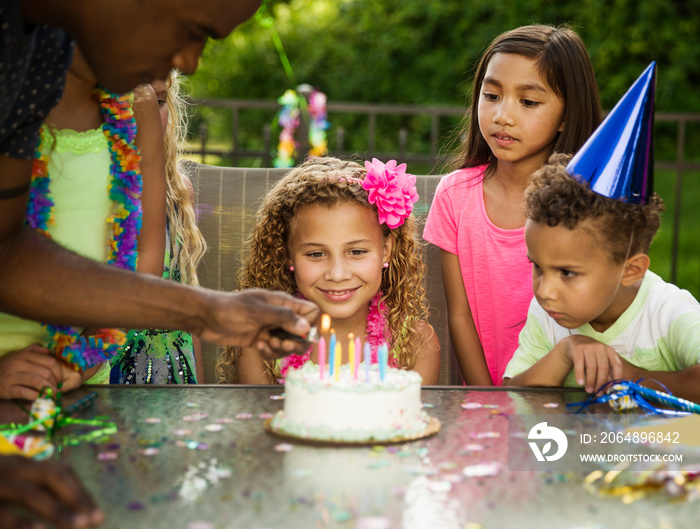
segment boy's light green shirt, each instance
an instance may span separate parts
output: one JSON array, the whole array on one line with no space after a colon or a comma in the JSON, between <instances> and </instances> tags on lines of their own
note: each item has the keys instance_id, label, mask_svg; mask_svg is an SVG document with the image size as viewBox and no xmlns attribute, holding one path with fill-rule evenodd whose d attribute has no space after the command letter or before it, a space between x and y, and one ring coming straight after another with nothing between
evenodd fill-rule
<instances>
[{"instance_id":1,"label":"boy's light green shirt","mask_svg":"<svg viewBox=\"0 0 700 529\"><path fill-rule=\"evenodd\" d=\"M504 374L504 378L511 378L525 371L553 349L558 342L567 336L578 334L593 338L612 347L624 358L637 367L650 371L676 371L700 363L700 305L690 293L664 281L652 271L648 271L633 302L614 324L601 334L587 324L575 329L567 329L557 324L540 306L533 297L529 310L527 321L519 337L519 345ZM572 370L562 384L568 387L578 387Z\"/></svg>"}]
</instances>

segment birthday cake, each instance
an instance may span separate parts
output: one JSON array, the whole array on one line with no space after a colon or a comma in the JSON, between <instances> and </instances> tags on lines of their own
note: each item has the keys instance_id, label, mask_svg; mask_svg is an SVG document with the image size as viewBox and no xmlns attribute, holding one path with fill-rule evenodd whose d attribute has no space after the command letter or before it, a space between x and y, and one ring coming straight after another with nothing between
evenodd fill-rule
<instances>
[{"instance_id":1,"label":"birthday cake","mask_svg":"<svg viewBox=\"0 0 700 529\"><path fill-rule=\"evenodd\" d=\"M362 442L377 442L416 438L425 432L430 419L422 409L421 396L421 376L415 372L386 367L383 379L376 363L368 371L362 363L355 375L348 363L340 367L337 378L326 370L322 378L319 366L308 363L298 369L289 371L285 381L284 409L278 412L270 421L270 428L273 432L310 440L353 443Z\"/></svg>"}]
</instances>

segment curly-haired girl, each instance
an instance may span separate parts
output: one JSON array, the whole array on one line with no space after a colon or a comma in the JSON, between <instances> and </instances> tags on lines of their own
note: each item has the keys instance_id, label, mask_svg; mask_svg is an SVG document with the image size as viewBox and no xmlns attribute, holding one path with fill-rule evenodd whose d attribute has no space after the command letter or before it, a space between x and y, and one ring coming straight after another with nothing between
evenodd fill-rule
<instances>
[{"instance_id":1,"label":"curly-haired girl","mask_svg":"<svg viewBox=\"0 0 700 529\"><path fill-rule=\"evenodd\" d=\"M417 371L425 384L437 384L441 349L436 334L427 322L428 306L422 282L425 272L411 211L417 198L414 176L405 173L405 164L398 165L392 160L385 165L377 160L362 166L354 162L325 157L311 159L291 171L271 189L260 208L244 266L237 275L240 288L255 287L285 291L316 302L331 318L337 337L345 337L352 333L375 345L385 340L391 345L390 365ZM272 383L283 380L288 369L299 366L308 361L317 362L318 349L314 345L305 355L291 355L275 362L265 362L254 349L227 348L218 360L217 371L221 382Z\"/></svg>"}]
</instances>

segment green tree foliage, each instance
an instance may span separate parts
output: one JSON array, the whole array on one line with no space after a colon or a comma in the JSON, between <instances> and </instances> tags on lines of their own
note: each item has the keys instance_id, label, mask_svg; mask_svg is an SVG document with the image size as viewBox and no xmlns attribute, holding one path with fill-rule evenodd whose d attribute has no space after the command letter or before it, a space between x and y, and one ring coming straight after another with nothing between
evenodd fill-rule
<instances>
[{"instance_id":1,"label":"green tree foliage","mask_svg":"<svg viewBox=\"0 0 700 529\"><path fill-rule=\"evenodd\" d=\"M224 41L212 42L206 47L199 71L191 78L193 95L200 98L275 99L298 82L310 83L326 93L330 101L418 104L464 105L470 93L473 69L480 53L497 34L520 25L536 23L556 25L566 23L579 33L587 45L598 80L603 107L609 110L651 60L658 62L657 112L700 112L700 0L294 0L276 1L264 5L274 24L274 30L258 16L245 23ZM398 126L419 130L421 124L409 118L384 118L379 124L381 147L391 150L395 145ZM335 116L333 125L359 131L346 137L346 147L364 149L366 128L357 116ZM262 124L272 120L266 112L244 118L243 140L259 144ZM222 112L207 111L203 117L209 121L214 137L228 134L230 120ZM661 128L657 147L662 157L673 157L675 130ZM277 31L296 78L288 79L272 38L272 30ZM411 142L421 143L429 139L419 134L409 134ZM700 145L686 145L688 152L700 152Z\"/></svg>"},{"instance_id":2,"label":"green tree foliage","mask_svg":"<svg viewBox=\"0 0 700 529\"><path fill-rule=\"evenodd\" d=\"M199 98L275 99L298 83L310 83L326 93L330 101L448 105L465 105L470 92L473 70L480 53L496 35L518 26L536 23L555 25L566 23L580 34L589 51L600 89L603 108L609 110L653 59L658 63L656 112L700 113L700 0L275 0L265 4L294 71L295 80L287 78L272 38L272 29L258 18L245 23L224 41L208 43L199 71L191 78L193 95ZM387 117L378 120L378 150L395 150L398 126L409 129L409 151L426 153L425 120ZM366 124L357 116L332 115L333 128L346 127L346 148L362 152L366 147ZM272 123L270 112L257 111L241 117L241 142L247 147L262 147L262 125ZM675 126L657 123L656 160L666 160L675 158ZM225 112L208 109L203 116L210 124L211 138L223 138L230 134L230 119ZM700 123L688 124L685 161L700 159ZM678 283L697 294L698 256L693 252L692 267L684 262L678 269L689 276ZM697 213L697 188L686 179L683 200L693 200L684 206L684 215ZM658 173L658 189L672 209L671 174ZM654 245L663 250L664 258L671 252L668 237ZM680 233L692 239L695 216ZM668 233L672 215L668 211L662 232ZM667 266L663 259L654 258L655 266ZM680 253L686 254L686 246L698 246L689 240ZM448 137L451 124L441 124ZM328 141L333 149L333 130Z\"/></svg>"},{"instance_id":3,"label":"green tree foliage","mask_svg":"<svg viewBox=\"0 0 700 529\"><path fill-rule=\"evenodd\" d=\"M599 81L603 106L609 109L651 60L657 60L659 68L657 107L659 111L700 112L700 0L413 0L292 0L288 3L276 2L267 6L295 73L297 82L307 82L323 89L331 100L420 104L462 104L469 89L470 76L479 54L495 35L518 26L533 23L553 24L568 23L581 35L588 48ZM286 77L268 29L254 19L239 28L225 41L210 43L205 51L200 70L192 79L195 95L202 96L248 98L276 98L292 84Z\"/></svg>"}]
</instances>

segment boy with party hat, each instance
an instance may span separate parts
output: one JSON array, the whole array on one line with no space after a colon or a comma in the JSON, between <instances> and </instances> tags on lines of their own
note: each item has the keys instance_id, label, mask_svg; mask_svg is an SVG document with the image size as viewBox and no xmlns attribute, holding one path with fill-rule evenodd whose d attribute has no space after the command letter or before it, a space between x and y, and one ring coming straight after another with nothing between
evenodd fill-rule
<instances>
[{"instance_id":1,"label":"boy with party hat","mask_svg":"<svg viewBox=\"0 0 700 529\"><path fill-rule=\"evenodd\" d=\"M649 270L648 250L659 225L663 202L653 191L653 115L655 66L653 62L619 102L574 158L554 153L546 165L534 174L526 193L527 222L525 232L529 258L533 264L533 298L525 327L520 334L518 347L504 374L505 384L523 386L584 386L587 392L593 392L612 379L644 380L642 384L658 388L660 383L677 396L700 402L700 306L690 293L666 282Z\"/></svg>"}]
</instances>

